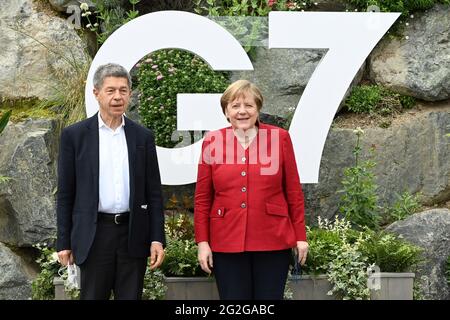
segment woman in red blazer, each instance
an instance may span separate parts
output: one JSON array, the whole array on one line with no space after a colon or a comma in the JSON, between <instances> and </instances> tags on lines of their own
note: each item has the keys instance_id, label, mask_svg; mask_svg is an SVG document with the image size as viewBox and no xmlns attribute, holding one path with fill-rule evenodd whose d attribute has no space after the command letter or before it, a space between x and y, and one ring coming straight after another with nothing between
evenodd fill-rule
<instances>
[{"instance_id":1,"label":"woman in red blazer","mask_svg":"<svg viewBox=\"0 0 450 320\"><path fill-rule=\"evenodd\" d=\"M291 248L295 248L300 263L304 264L308 250L304 218L304 200L299 178L292 144L289 134L286 130L262 123L258 120L263 101L260 91L255 85L245 80L239 80L229 86L222 96L221 101L222 110L232 126L207 133L203 143L195 195L195 235L198 246L198 259L203 271L210 273L213 268L221 299L282 299L291 255Z\"/></svg>"}]
</instances>

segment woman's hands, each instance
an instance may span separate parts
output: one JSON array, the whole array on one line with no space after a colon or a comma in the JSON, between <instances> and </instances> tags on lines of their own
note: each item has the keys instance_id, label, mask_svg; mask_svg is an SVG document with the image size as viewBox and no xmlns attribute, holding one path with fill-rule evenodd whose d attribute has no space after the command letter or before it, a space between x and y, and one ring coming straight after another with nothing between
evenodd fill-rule
<instances>
[{"instance_id":1,"label":"woman's hands","mask_svg":"<svg viewBox=\"0 0 450 320\"><path fill-rule=\"evenodd\" d=\"M198 243L198 260L202 270L208 273L209 274L211 274L211 268L213 268L213 261L212 252L210 248L209 243L205 241Z\"/></svg>"},{"instance_id":2,"label":"woman's hands","mask_svg":"<svg viewBox=\"0 0 450 320\"><path fill-rule=\"evenodd\" d=\"M302 265L304 265L306 261L308 250L309 245L308 244L306 241L297 241L297 245L295 249L294 249L296 253L298 258L298 262Z\"/></svg>"}]
</instances>

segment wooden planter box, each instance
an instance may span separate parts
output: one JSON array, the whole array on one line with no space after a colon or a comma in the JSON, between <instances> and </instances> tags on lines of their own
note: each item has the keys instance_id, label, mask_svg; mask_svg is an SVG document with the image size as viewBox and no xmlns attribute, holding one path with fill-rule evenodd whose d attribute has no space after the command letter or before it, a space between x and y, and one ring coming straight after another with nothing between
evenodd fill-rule
<instances>
[{"instance_id":1,"label":"wooden planter box","mask_svg":"<svg viewBox=\"0 0 450 320\"><path fill-rule=\"evenodd\" d=\"M218 300L219 298L216 283L214 278L200 277L165 277L165 283L168 288L166 292L165 300ZM413 300L413 285L415 273L376 273L372 275L370 280L373 287L379 287L379 290L371 290L371 300ZM327 279L325 275L312 276L308 275L290 276L288 284L293 293L293 300L333 300L337 297L328 295L327 292L332 289L332 285ZM55 278L53 282L55 286L55 300L69 300L64 290L64 284L63 280L59 278Z\"/></svg>"}]
</instances>

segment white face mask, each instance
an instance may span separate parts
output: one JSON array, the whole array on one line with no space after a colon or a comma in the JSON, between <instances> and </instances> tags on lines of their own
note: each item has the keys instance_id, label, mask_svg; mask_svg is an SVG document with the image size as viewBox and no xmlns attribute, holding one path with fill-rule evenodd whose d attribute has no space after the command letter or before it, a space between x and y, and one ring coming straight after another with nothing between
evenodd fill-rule
<instances>
[{"instance_id":1,"label":"white face mask","mask_svg":"<svg viewBox=\"0 0 450 320\"><path fill-rule=\"evenodd\" d=\"M62 268L58 271L58 273L64 280L64 284L66 289L80 289L81 287L81 279L80 270L78 266L74 264L70 265L68 263L67 267ZM67 277L65 280L65 275L61 274L65 268L67 268Z\"/></svg>"}]
</instances>

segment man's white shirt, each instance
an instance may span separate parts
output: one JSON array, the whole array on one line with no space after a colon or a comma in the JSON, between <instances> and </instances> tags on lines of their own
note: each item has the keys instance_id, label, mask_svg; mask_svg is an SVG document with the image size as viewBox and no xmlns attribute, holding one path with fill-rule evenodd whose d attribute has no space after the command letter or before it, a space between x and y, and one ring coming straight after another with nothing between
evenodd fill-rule
<instances>
[{"instance_id":1,"label":"man's white shirt","mask_svg":"<svg viewBox=\"0 0 450 320\"><path fill-rule=\"evenodd\" d=\"M98 115L99 139L99 200L98 211L108 213L117 213L130 211L129 204L130 191L129 182L129 173L128 150L124 128L125 124L124 117L122 114L122 122L120 126L114 130L108 127L102 119L99 111Z\"/></svg>"}]
</instances>

